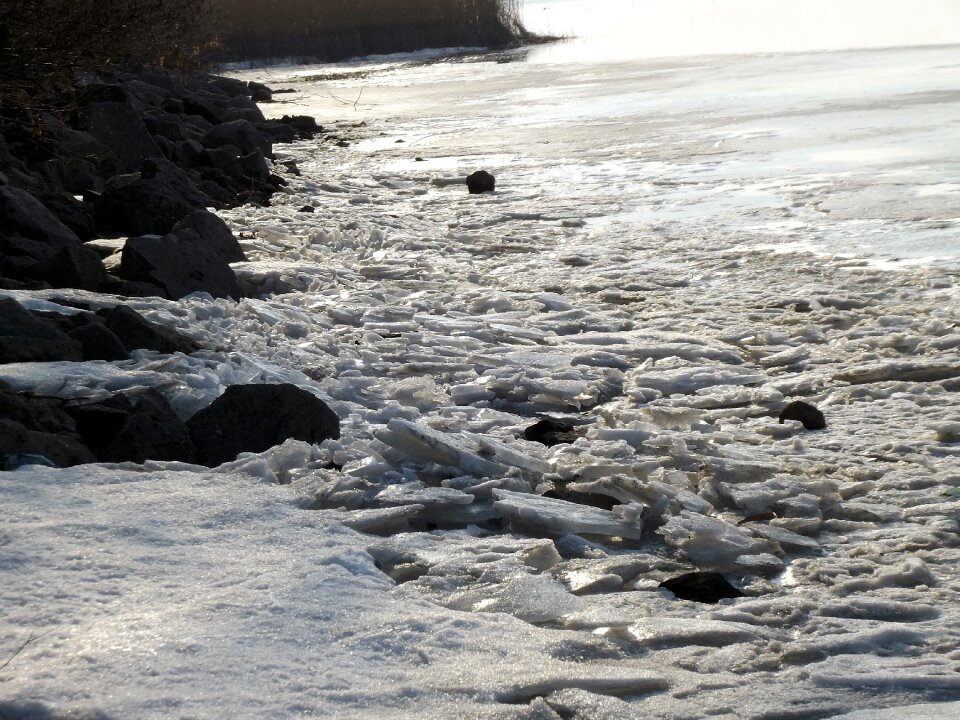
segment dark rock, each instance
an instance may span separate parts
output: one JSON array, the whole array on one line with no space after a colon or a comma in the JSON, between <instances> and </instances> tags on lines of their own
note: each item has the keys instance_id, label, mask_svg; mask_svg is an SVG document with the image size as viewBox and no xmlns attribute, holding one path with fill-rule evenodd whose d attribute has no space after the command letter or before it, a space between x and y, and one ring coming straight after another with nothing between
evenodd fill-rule
<instances>
[{"instance_id":1,"label":"dark rock","mask_svg":"<svg viewBox=\"0 0 960 720\"><path fill-rule=\"evenodd\" d=\"M239 151L233 144L215 148L205 149L197 163L217 170L222 174L216 177L200 169L201 176L205 179L211 179L219 184L230 187L234 184L230 181L236 181L244 176L243 170L239 161Z\"/></svg>"},{"instance_id":2,"label":"dark rock","mask_svg":"<svg viewBox=\"0 0 960 720\"><path fill-rule=\"evenodd\" d=\"M119 305L112 308L99 310L96 314L104 319L106 328L116 335L126 350L147 349L170 354L177 352L188 354L198 349L195 343L174 330L151 323L134 310L124 305Z\"/></svg>"},{"instance_id":3,"label":"dark rock","mask_svg":"<svg viewBox=\"0 0 960 720\"><path fill-rule=\"evenodd\" d=\"M782 425L785 420L795 420L800 421L806 430L818 430L826 428L826 422L823 413L813 405L802 401L793 401L784 407L779 416L779 421Z\"/></svg>"},{"instance_id":4,"label":"dark rock","mask_svg":"<svg viewBox=\"0 0 960 720\"><path fill-rule=\"evenodd\" d=\"M216 148L231 145L237 148L240 155L247 155L259 149L264 155L271 155L271 148L269 142L260 134L252 123L246 120L236 120L217 125L210 129L201 139L201 143L208 148Z\"/></svg>"},{"instance_id":5,"label":"dark rock","mask_svg":"<svg viewBox=\"0 0 960 720\"><path fill-rule=\"evenodd\" d=\"M185 114L185 109L183 101L179 98L169 98L163 103L162 108L165 112L173 114Z\"/></svg>"},{"instance_id":6,"label":"dark rock","mask_svg":"<svg viewBox=\"0 0 960 720\"><path fill-rule=\"evenodd\" d=\"M493 175L484 170L480 170L473 173L466 178L466 184L470 194L479 194L487 192L493 192L495 189L495 179Z\"/></svg>"},{"instance_id":7,"label":"dark rock","mask_svg":"<svg viewBox=\"0 0 960 720\"><path fill-rule=\"evenodd\" d=\"M144 123L141 113L126 98L123 102L101 101L90 102L87 106L83 121L86 129L91 135L112 149L119 158L125 171L130 172L139 170L145 159L161 156L161 152Z\"/></svg>"},{"instance_id":8,"label":"dark rock","mask_svg":"<svg viewBox=\"0 0 960 720\"><path fill-rule=\"evenodd\" d=\"M97 252L89 248L78 246L65 246L48 260L38 267L35 273L37 277L49 283L52 287L63 288L79 288L94 291L98 290L106 278L106 272Z\"/></svg>"},{"instance_id":9,"label":"dark rock","mask_svg":"<svg viewBox=\"0 0 960 720\"><path fill-rule=\"evenodd\" d=\"M152 389L134 397L117 395L102 402L71 407L67 409L75 419L80 434L101 461L142 463L149 460L196 462L196 450L187 427L179 418L163 395Z\"/></svg>"},{"instance_id":10,"label":"dark rock","mask_svg":"<svg viewBox=\"0 0 960 720\"><path fill-rule=\"evenodd\" d=\"M247 178L252 178L261 182L266 181L270 178L270 173L263 154L259 149L254 152L238 157L238 162L242 175Z\"/></svg>"},{"instance_id":11,"label":"dark rock","mask_svg":"<svg viewBox=\"0 0 960 720\"><path fill-rule=\"evenodd\" d=\"M123 248L119 274L123 279L153 283L163 289L165 297L177 299L196 291L206 292L215 297L231 297L238 300L242 296L234 274L227 262L193 230L183 229L177 233L160 237L152 236L130 238Z\"/></svg>"},{"instance_id":12,"label":"dark rock","mask_svg":"<svg viewBox=\"0 0 960 720\"><path fill-rule=\"evenodd\" d=\"M249 96L248 86L248 82L233 78L221 76L214 76L209 79L209 84L221 92L231 97L242 96Z\"/></svg>"},{"instance_id":13,"label":"dark rock","mask_svg":"<svg viewBox=\"0 0 960 720\"><path fill-rule=\"evenodd\" d=\"M544 418L524 430L524 438L529 441L542 443L548 447L563 443L573 443L579 436L572 423L551 418Z\"/></svg>"},{"instance_id":14,"label":"dark rock","mask_svg":"<svg viewBox=\"0 0 960 720\"><path fill-rule=\"evenodd\" d=\"M141 463L149 459L195 463L197 458L197 451L186 424L178 417L164 396L155 390L150 390L138 397L126 421L104 451L102 459L112 462L127 461Z\"/></svg>"},{"instance_id":15,"label":"dark rock","mask_svg":"<svg viewBox=\"0 0 960 720\"><path fill-rule=\"evenodd\" d=\"M289 124L270 122L256 123L257 128L271 143L291 143L295 141L297 137L296 130Z\"/></svg>"},{"instance_id":16,"label":"dark rock","mask_svg":"<svg viewBox=\"0 0 960 720\"><path fill-rule=\"evenodd\" d=\"M83 356L81 343L69 337L53 324L40 319L26 310L15 300L7 298L0 298L0 363L27 362L81 361Z\"/></svg>"},{"instance_id":17,"label":"dark rock","mask_svg":"<svg viewBox=\"0 0 960 720\"><path fill-rule=\"evenodd\" d=\"M117 336L101 323L89 323L75 328L67 332L68 336L80 343L82 347L83 360L87 361L92 360L116 361L129 359L129 354Z\"/></svg>"},{"instance_id":18,"label":"dark rock","mask_svg":"<svg viewBox=\"0 0 960 720\"><path fill-rule=\"evenodd\" d=\"M240 452L260 452L292 438L316 444L330 438L336 439L340 436L339 419L325 403L307 391L290 384L275 385L232 385L209 406L189 419L187 423L199 452L200 462L205 465L214 466L235 459Z\"/></svg>"},{"instance_id":19,"label":"dark rock","mask_svg":"<svg viewBox=\"0 0 960 720\"><path fill-rule=\"evenodd\" d=\"M8 186L0 186L0 238L16 233L24 238L34 240L49 248L47 258L61 247L68 245L79 245L80 241L76 234L71 230L30 193L24 190Z\"/></svg>"},{"instance_id":20,"label":"dark rock","mask_svg":"<svg viewBox=\"0 0 960 720\"><path fill-rule=\"evenodd\" d=\"M163 297L164 293L163 289L156 285L145 282L124 280L113 275L108 272L107 277L101 288L101 292L124 297L138 298Z\"/></svg>"},{"instance_id":21,"label":"dark rock","mask_svg":"<svg viewBox=\"0 0 960 720\"><path fill-rule=\"evenodd\" d=\"M65 405L65 411L73 418L77 432L86 444L98 457L102 457L106 448L113 440L127 421L134 406L124 394L117 394L99 402L91 403L76 401Z\"/></svg>"},{"instance_id":22,"label":"dark rock","mask_svg":"<svg viewBox=\"0 0 960 720\"><path fill-rule=\"evenodd\" d=\"M315 212L315 208L311 205L305 205L298 210L298 212L305 213L313 213Z\"/></svg>"},{"instance_id":23,"label":"dark rock","mask_svg":"<svg viewBox=\"0 0 960 720\"><path fill-rule=\"evenodd\" d=\"M272 102L272 92L268 86L251 80L247 85L247 91L250 95L252 100L256 102Z\"/></svg>"},{"instance_id":24,"label":"dark rock","mask_svg":"<svg viewBox=\"0 0 960 720\"><path fill-rule=\"evenodd\" d=\"M211 199L197 188L199 177L182 169L165 159L151 159L144 163L144 168L141 174L117 176L108 181L104 193L97 201L94 214L98 230L133 235L160 234L168 233L176 223L195 210L206 208Z\"/></svg>"},{"instance_id":25,"label":"dark rock","mask_svg":"<svg viewBox=\"0 0 960 720\"><path fill-rule=\"evenodd\" d=\"M187 93L182 99L185 113L191 115L197 115L215 125L223 122L226 105L225 99L206 92Z\"/></svg>"},{"instance_id":26,"label":"dark rock","mask_svg":"<svg viewBox=\"0 0 960 720\"><path fill-rule=\"evenodd\" d=\"M323 131L323 127L317 124L315 118L310 116L300 115L291 116L285 115L281 118L280 122L293 128L298 138L308 139Z\"/></svg>"},{"instance_id":27,"label":"dark rock","mask_svg":"<svg viewBox=\"0 0 960 720\"><path fill-rule=\"evenodd\" d=\"M29 430L43 433L60 434L76 434L76 428L73 418L65 412L60 400L52 398L33 397L25 394L12 393L7 386L0 393L0 417L14 421Z\"/></svg>"},{"instance_id":28,"label":"dark rock","mask_svg":"<svg viewBox=\"0 0 960 720\"><path fill-rule=\"evenodd\" d=\"M205 149L198 140L189 139L176 143L175 150L174 159L179 162L191 167L197 165L201 160Z\"/></svg>"},{"instance_id":29,"label":"dark rock","mask_svg":"<svg viewBox=\"0 0 960 720\"><path fill-rule=\"evenodd\" d=\"M174 142L178 142L188 139L185 130L185 123L182 116L168 113L153 112L144 116L143 121L145 126L148 131L154 138L161 137Z\"/></svg>"},{"instance_id":30,"label":"dark rock","mask_svg":"<svg viewBox=\"0 0 960 720\"><path fill-rule=\"evenodd\" d=\"M70 435L46 433L28 429L21 424L6 418L0 418L0 456L19 455L36 455L47 458L60 467L66 467L86 463L96 462L96 457L79 439Z\"/></svg>"},{"instance_id":31,"label":"dark rock","mask_svg":"<svg viewBox=\"0 0 960 720\"><path fill-rule=\"evenodd\" d=\"M247 259L237 239L224 221L218 216L206 210L199 210L189 215L174 226L173 233L177 234L182 230L189 229L195 231L207 245L213 249L218 255L228 262L246 261Z\"/></svg>"},{"instance_id":32,"label":"dark rock","mask_svg":"<svg viewBox=\"0 0 960 720\"><path fill-rule=\"evenodd\" d=\"M75 234L82 243L94 238L95 230L92 209L82 202L75 199L70 193L44 193L37 198L50 212Z\"/></svg>"},{"instance_id":33,"label":"dark rock","mask_svg":"<svg viewBox=\"0 0 960 720\"><path fill-rule=\"evenodd\" d=\"M704 603L715 604L722 599L743 597L744 593L729 583L721 574L714 572L690 572L662 582L658 585L672 592L678 599L689 600Z\"/></svg>"}]
</instances>

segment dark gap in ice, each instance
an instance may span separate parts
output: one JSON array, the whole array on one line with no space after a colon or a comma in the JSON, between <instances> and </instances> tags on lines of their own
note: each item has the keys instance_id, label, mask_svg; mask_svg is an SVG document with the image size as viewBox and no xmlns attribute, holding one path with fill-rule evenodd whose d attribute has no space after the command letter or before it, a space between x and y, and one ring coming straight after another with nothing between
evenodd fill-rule
<instances>
[{"instance_id":1,"label":"dark gap in ice","mask_svg":"<svg viewBox=\"0 0 960 720\"><path fill-rule=\"evenodd\" d=\"M679 599L687 600L709 604L716 604L722 599L745 597L744 593L732 585L720 573L695 571L665 580L658 585L670 591Z\"/></svg>"}]
</instances>

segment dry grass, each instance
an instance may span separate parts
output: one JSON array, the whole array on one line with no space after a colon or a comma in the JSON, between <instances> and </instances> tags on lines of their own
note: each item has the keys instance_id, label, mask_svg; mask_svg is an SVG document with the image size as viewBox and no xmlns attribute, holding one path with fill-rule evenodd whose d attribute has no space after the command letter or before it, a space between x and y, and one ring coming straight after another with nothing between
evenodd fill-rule
<instances>
[{"instance_id":1,"label":"dry grass","mask_svg":"<svg viewBox=\"0 0 960 720\"><path fill-rule=\"evenodd\" d=\"M519 0L218 0L223 12L227 60L278 57L309 57L317 59L342 59L349 56L414 50L429 47L468 46L503 47L516 42L521 36L519 21Z\"/></svg>"}]
</instances>

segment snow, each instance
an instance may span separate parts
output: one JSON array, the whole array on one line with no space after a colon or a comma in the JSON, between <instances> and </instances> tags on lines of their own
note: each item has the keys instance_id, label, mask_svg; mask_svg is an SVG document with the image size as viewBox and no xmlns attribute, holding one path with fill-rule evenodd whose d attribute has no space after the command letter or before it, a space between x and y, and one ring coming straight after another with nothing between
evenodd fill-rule
<instances>
[{"instance_id":1,"label":"snow","mask_svg":"<svg viewBox=\"0 0 960 720\"><path fill-rule=\"evenodd\" d=\"M268 81L299 88L298 107L359 141L347 148L299 144L276 150L301 168L271 206L224 211L251 260L234 267L261 296L236 303L196 294L177 302L132 298L134 309L181 331L204 348L190 356L139 352L125 362L0 365L0 381L62 399L156 386L186 418L237 382L291 382L325 399L341 418L341 437L316 447L295 441L211 469L172 463L21 468L1 475L0 714L158 718L271 717L578 718L953 717L960 697L959 449L960 313L955 194L939 192L957 168L954 47L563 65L514 62L378 63L365 75L313 81L308 67ZM678 599L658 583L694 570L721 571L746 595L711 605ZM118 299L71 290L0 291L36 309L71 312L70 301L109 307ZM576 436L551 448L527 440L523 431L544 416L571 420ZM824 431L776 421L780 407L796 398L815 404L828 419ZM457 179L482 166L497 174L497 193L471 198ZM357 108L340 106L330 94L348 96L363 81Z\"/></svg>"}]
</instances>

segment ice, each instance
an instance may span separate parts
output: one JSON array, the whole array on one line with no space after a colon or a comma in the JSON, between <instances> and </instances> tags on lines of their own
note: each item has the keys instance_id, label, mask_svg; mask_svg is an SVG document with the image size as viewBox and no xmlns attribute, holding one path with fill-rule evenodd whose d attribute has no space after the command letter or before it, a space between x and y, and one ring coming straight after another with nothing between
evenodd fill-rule
<instances>
[{"instance_id":1,"label":"ice","mask_svg":"<svg viewBox=\"0 0 960 720\"><path fill-rule=\"evenodd\" d=\"M950 714L957 697L958 367L957 193L942 190L955 181L957 68L952 47L551 66L521 61L411 62L272 69L270 81L297 86L297 100L266 110L314 114L353 142L349 148L304 141L274 151L299 166L270 206L223 210L251 260L235 268L256 296L242 300L126 298L135 310L198 341L204 349L188 356L138 352L128 362L0 366L13 390L64 399L157 387L185 418L235 383L290 381L329 402L341 419L341 438L315 447L293 441L210 470L176 463L53 469L28 466L1 477L0 583L0 715L143 717L540 717L821 717L927 703L919 712ZM746 595L713 605L678 599L659 583L699 569L719 571ZM119 298L68 289L2 291L34 309L62 313L113 306ZM551 448L522 439L543 412L574 424L577 438ZM818 406L828 417L825 432L776 421L780 407L797 398ZM498 175L496 195L471 198L459 182L482 165ZM361 81L364 101L345 109L330 96L354 96Z\"/></svg>"},{"instance_id":2,"label":"ice","mask_svg":"<svg viewBox=\"0 0 960 720\"><path fill-rule=\"evenodd\" d=\"M643 533L642 513L644 507L636 503L619 506L612 511L580 505L562 500L500 489L493 492L496 498L494 508L510 519L516 528L530 528L539 531L562 535L570 533L621 537L627 539L639 539Z\"/></svg>"},{"instance_id":3,"label":"ice","mask_svg":"<svg viewBox=\"0 0 960 720\"><path fill-rule=\"evenodd\" d=\"M736 643L757 641L763 635L756 627L730 622L695 619L674 619L668 623L646 620L632 624L624 631L608 628L607 633L628 638L642 647L663 647L696 645L720 647Z\"/></svg>"},{"instance_id":4,"label":"ice","mask_svg":"<svg viewBox=\"0 0 960 720\"><path fill-rule=\"evenodd\" d=\"M742 567L739 558L778 552L780 548L775 543L757 538L747 529L739 528L718 518L714 518L684 510L678 515L670 518L658 531L666 542L682 551L700 569L721 572L736 571Z\"/></svg>"},{"instance_id":5,"label":"ice","mask_svg":"<svg viewBox=\"0 0 960 720\"><path fill-rule=\"evenodd\" d=\"M895 720L899 718L908 717L918 720L942 720L960 714L960 702L944 702L942 703L923 703L892 707L884 709L856 710L852 712L832 716L830 720Z\"/></svg>"}]
</instances>

